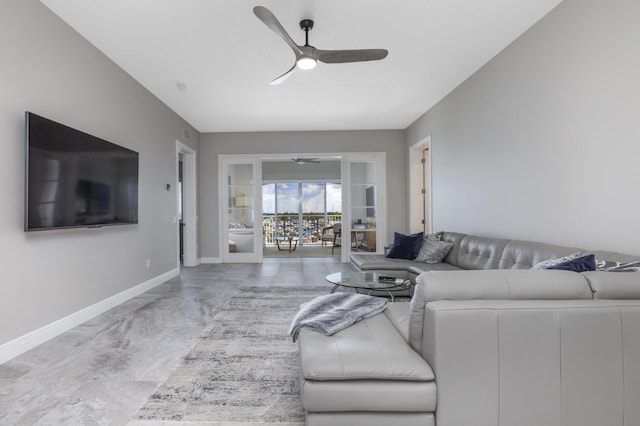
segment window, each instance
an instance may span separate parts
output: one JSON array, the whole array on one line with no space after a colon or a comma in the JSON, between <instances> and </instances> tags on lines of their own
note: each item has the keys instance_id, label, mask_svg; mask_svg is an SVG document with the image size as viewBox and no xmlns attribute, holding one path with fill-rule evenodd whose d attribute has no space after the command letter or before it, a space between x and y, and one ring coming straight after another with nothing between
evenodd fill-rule
<instances>
[{"instance_id":1,"label":"window","mask_svg":"<svg viewBox=\"0 0 640 426\"><path fill-rule=\"evenodd\" d=\"M287 236L300 237L299 244L321 244L322 228L341 221L342 193L340 184L324 182L277 182L263 184L263 224L266 244L275 244L276 238Z\"/></svg>"}]
</instances>

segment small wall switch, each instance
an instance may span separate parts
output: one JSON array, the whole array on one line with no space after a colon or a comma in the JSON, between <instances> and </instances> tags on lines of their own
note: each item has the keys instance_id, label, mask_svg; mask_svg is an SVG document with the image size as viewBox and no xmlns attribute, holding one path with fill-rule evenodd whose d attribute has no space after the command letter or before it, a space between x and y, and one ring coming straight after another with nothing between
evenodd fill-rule
<instances>
[{"instance_id":1,"label":"small wall switch","mask_svg":"<svg viewBox=\"0 0 640 426\"><path fill-rule=\"evenodd\" d=\"M151 259L146 259L146 267L149 268L150 268L151 264Z\"/></svg>"}]
</instances>

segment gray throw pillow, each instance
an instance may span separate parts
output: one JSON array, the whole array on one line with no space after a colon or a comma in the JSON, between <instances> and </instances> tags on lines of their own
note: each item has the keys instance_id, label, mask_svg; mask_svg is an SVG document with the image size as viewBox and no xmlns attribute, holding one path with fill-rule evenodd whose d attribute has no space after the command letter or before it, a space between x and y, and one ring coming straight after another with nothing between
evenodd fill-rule
<instances>
[{"instance_id":1,"label":"gray throw pillow","mask_svg":"<svg viewBox=\"0 0 640 426\"><path fill-rule=\"evenodd\" d=\"M427 263L440 263L448 255L454 244L449 242L441 241L439 239L431 238L428 236L423 239L423 243L419 253L415 260Z\"/></svg>"},{"instance_id":2,"label":"gray throw pillow","mask_svg":"<svg viewBox=\"0 0 640 426\"><path fill-rule=\"evenodd\" d=\"M554 258L548 259L537 264L530 268L534 270L543 269L549 269L560 264L582 257L583 252L578 252L559 258Z\"/></svg>"},{"instance_id":3,"label":"gray throw pillow","mask_svg":"<svg viewBox=\"0 0 640 426\"><path fill-rule=\"evenodd\" d=\"M441 232L430 234L425 234L421 243L421 247L419 253L415 259L413 260L424 262L425 254L426 249L427 251L427 241L429 240L434 241L438 241L442 240L442 237L444 232L442 230Z\"/></svg>"},{"instance_id":4,"label":"gray throw pillow","mask_svg":"<svg viewBox=\"0 0 640 426\"><path fill-rule=\"evenodd\" d=\"M601 271L614 272L640 272L640 261L629 262L625 263L613 261L596 261L597 266L597 270Z\"/></svg>"}]
</instances>

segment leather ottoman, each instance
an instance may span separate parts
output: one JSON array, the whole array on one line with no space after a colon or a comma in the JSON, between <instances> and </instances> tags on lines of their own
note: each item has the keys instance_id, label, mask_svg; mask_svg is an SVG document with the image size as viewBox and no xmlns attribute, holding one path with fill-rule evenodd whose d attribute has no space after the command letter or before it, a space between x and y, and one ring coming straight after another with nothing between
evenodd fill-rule
<instances>
[{"instance_id":1,"label":"leather ottoman","mask_svg":"<svg viewBox=\"0 0 640 426\"><path fill-rule=\"evenodd\" d=\"M436 406L436 388L432 369L424 359L408 346L404 336L393 324L406 322L408 314L408 303L390 303L386 313L362 321L332 336L325 336L307 329L301 331L299 337L299 356L301 367L301 396L308 426L350 426L359 425L434 426L434 413Z\"/></svg>"}]
</instances>

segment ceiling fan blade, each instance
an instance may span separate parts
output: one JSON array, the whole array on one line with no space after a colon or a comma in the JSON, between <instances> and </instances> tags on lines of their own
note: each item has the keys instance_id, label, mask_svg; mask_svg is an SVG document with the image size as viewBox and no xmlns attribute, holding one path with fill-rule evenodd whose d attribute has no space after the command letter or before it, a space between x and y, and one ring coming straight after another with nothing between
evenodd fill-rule
<instances>
[{"instance_id":1,"label":"ceiling fan blade","mask_svg":"<svg viewBox=\"0 0 640 426\"><path fill-rule=\"evenodd\" d=\"M302 53L300 48L291 38L270 10L262 6L256 6L253 10L254 14L266 25L274 32L282 38L292 49L297 57Z\"/></svg>"},{"instance_id":2,"label":"ceiling fan blade","mask_svg":"<svg viewBox=\"0 0 640 426\"><path fill-rule=\"evenodd\" d=\"M360 50L316 50L317 59L322 62L327 63L339 63L358 62L379 60L383 59L388 55L388 51L385 49L364 49Z\"/></svg>"},{"instance_id":3,"label":"ceiling fan blade","mask_svg":"<svg viewBox=\"0 0 640 426\"><path fill-rule=\"evenodd\" d=\"M286 72L280 76L270 82L270 85L278 85L285 81L295 70L296 69L296 65L294 62L294 65Z\"/></svg>"},{"instance_id":4,"label":"ceiling fan blade","mask_svg":"<svg viewBox=\"0 0 640 426\"><path fill-rule=\"evenodd\" d=\"M291 160L297 164L309 164L320 163L319 158L313 157L315 158L308 158L302 157L304 158L291 158Z\"/></svg>"}]
</instances>

